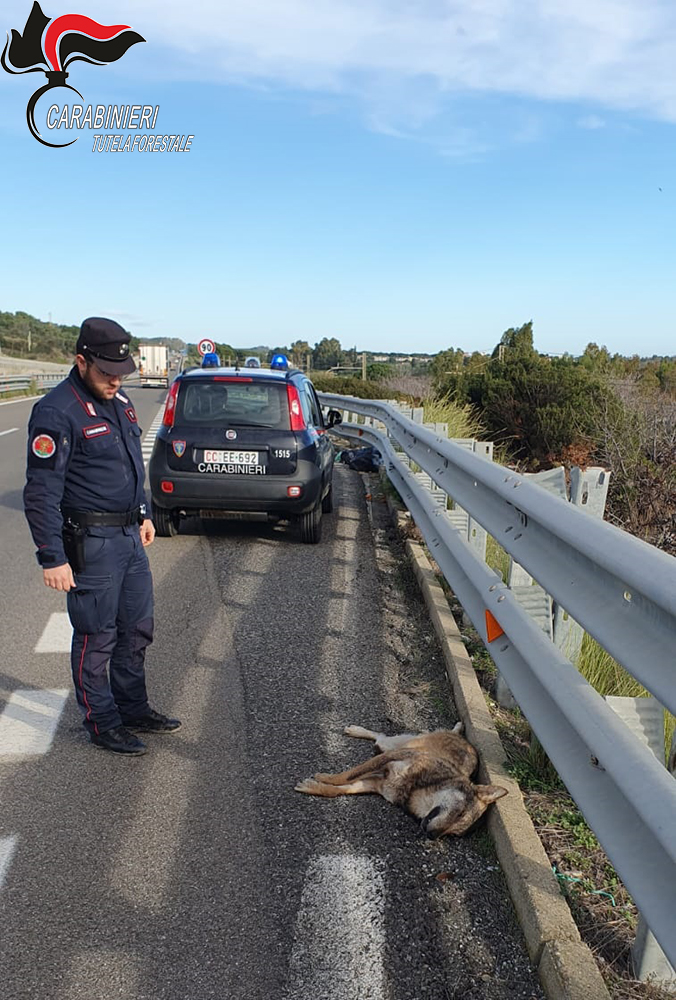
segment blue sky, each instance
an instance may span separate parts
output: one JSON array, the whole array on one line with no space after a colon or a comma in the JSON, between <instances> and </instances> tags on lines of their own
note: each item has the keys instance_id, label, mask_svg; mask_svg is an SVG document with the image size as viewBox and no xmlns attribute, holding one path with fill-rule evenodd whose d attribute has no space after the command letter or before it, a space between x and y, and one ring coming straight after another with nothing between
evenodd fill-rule
<instances>
[{"instance_id":1,"label":"blue sky","mask_svg":"<svg viewBox=\"0 0 676 1000\"><path fill-rule=\"evenodd\" d=\"M69 79L89 104L160 104L155 133L195 135L189 153L92 153L93 133L86 129L69 149L45 149L27 132L25 104L46 77L0 73L0 130L3 237L0 247L0 311L23 311L72 325L91 314L114 316L138 336L178 336L191 343L206 335L238 346L337 337L346 348L433 353L450 346L490 351L506 329L532 319L538 350L579 354L590 340L624 354L676 354L674 311L676 282L676 6L667 0L288 0L177 3L173 0L88 0L57 8L42 0L46 17L80 12L104 24L127 23L147 39L108 67L73 63ZM0 31L24 28L32 0L5 0Z\"/></svg>"}]
</instances>

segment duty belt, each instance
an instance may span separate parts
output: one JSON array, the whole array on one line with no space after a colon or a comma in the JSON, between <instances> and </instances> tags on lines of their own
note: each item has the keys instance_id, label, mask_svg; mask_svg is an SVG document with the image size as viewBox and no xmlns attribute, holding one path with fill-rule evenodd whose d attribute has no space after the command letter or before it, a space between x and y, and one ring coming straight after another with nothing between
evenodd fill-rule
<instances>
[{"instance_id":1,"label":"duty belt","mask_svg":"<svg viewBox=\"0 0 676 1000\"><path fill-rule=\"evenodd\" d=\"M62 508L62 514L66 522L82 527L119 527L140 524L147 516L145 504L128 511L119 512L79 511L67 508Z\"/></svg>"}]
</instances>

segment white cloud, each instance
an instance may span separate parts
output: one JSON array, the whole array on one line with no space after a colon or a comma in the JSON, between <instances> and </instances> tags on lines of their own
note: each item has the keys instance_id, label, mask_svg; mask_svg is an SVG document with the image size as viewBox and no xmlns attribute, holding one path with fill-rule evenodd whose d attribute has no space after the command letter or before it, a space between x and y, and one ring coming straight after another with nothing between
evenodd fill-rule
<instances>
[{"instance_id":1,"label":"white cloud","mask_svg":"<svg viewBox=\"0 0 676 1000\"><path fill-rule=\"evenodd\" d=\"M174 0L123 0L114 8L149 37L179 52L183 70L201 76L270 81L304 89L354 92L366 85L370 93L423 79L437 98L469 91L517 95L539 99L592 102L604 107L632 110L676 121L676 6L669 0L399 0L239 0L230 4L207 0L188 5Z\"/></svg>"},{"instance_id":2,"label":"white cloud","mask_svg":"<svg viewBox=\"0 0 676 1000\"><path fill-rule=\"evenodd\" d=\"M617 109L676 122L676 7L671 0L232 0L224 3L219 0L115 0L115 19L128 22L152 43L134 58L135 65L164 77L300 89L316 95L347 95L362 101L368 118L386 131L420 129L457 98L469 94L506 95L544 101L582 102L603 109ZM22 27L28 12L28 0L10 0L4 4L6 24ZM86 13L106 23L110 18L109 0L89 0ZM57 14L42 0L46 14Z\"/></svg>"}]
</instances>

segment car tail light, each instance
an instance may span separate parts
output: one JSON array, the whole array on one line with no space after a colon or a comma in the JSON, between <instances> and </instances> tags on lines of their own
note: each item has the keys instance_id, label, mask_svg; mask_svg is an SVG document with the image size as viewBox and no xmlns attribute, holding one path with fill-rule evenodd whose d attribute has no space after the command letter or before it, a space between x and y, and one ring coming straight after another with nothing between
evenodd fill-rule
<instances>
[{"instance_id":1,"label":"car tail light","mask_svg":"<svg viewBox=\"0 0 676 1000\"><path fill-rule=\"evenodd\" d=\"M179 388L179 382L175 381L170 388L165 405L165 408L162 421L163 426L173 427L175 414L175 410Z\"/></svg>"},{"instance_id":2,"label":"car tail light","mask_svg":"<svg viewBox=\"0 0 676 1000\"><path fill-rule=\"evenodd\" d=\"M302 491L302 487L298 486L288 486L287 489L287 495L291 498L296 498L301 496Z\"/></svg>"},{"instance_id":3,"label":"car tail light","mask_svg":"<svg viewBox=\"0 0 676 1000\"><path fill-rule=\"evenodd\" d=\"M290 429L293 431L302 431L306 429L306 425L302 410L299 394L297 388L293 385L287 383L287 390L290 421Z\"/></svg>"},{"instance_id":4,"label":"car tail light","mask_svg":"<svg viewBox=\"0 0 676 1000\"><path fill-rule=\"evenodd\" d=\"M162 492L170 494L173 493L174 485L172 481L163 480L160 484Z\"/></svg>"}]
</instances>

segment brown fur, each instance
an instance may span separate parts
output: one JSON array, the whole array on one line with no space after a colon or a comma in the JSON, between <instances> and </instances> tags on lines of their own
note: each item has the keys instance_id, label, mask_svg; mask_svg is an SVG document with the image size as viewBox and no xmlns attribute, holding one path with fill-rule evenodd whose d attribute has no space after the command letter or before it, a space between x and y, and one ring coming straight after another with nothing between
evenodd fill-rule
<instances>
[{"instance_id":1,"label":"brown fur","mask_svg":"<svg viewBox=\"0 0 676 1000\"><path fill-rule=\"evenodd\" d=\"M296 791L324 797L374 793L405 809L420 819L422 831L433 837L463 834L476 822L492 802L507 794L507 790L499 786L473 784L471 780L478 766L478 755L473 746L460 735L462 724L458 723L452 731L442 730L417 735L406 734L390 737L355 726L347 726L344 733L355 738L373 740L378 753L369 760L349 770L336 774L316 774L295 786Z\"/></svg>"}]
</instances>

